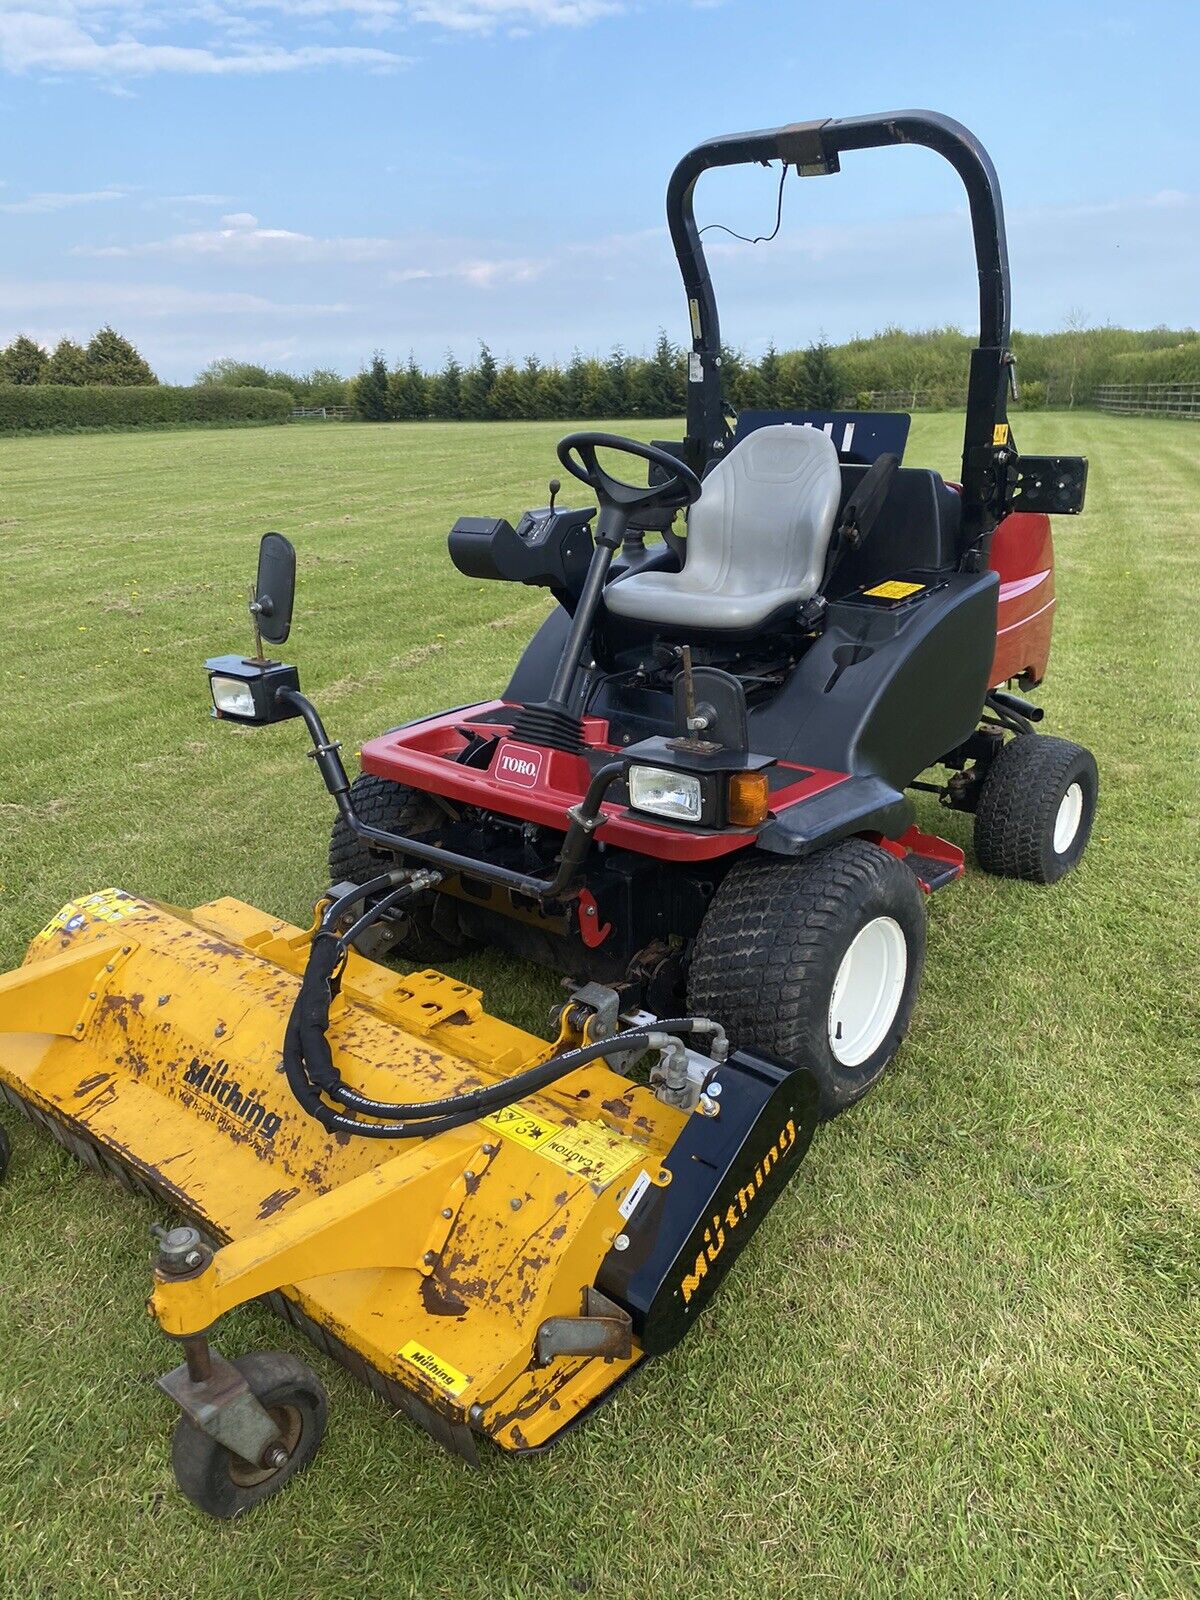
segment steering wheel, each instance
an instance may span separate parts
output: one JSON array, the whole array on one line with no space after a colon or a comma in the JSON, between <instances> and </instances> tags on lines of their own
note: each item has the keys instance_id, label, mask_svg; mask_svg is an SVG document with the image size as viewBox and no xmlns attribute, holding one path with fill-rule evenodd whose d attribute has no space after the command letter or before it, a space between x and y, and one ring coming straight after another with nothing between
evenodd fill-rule
<instances>
[{"instance_id":1,"label":"steering wheel","mask_svg":"<svg viewBox=\"0 0 1200 1600\"><path fill-rule=\"evenodd\" d=\"M601 508L596 540L619 545L630 516L636 511L651 509L678 509L691 504L700 497L702 486L698 475L676 456L655 446L631 439L606 433L585 431L567 435L558 443L557 454L563 467L595 492ZM668 475L663 483L644 487L630 484L614 477L599 464L596 452L601 448L619 451L661 468Z\"/></svg>"}]
</instances>

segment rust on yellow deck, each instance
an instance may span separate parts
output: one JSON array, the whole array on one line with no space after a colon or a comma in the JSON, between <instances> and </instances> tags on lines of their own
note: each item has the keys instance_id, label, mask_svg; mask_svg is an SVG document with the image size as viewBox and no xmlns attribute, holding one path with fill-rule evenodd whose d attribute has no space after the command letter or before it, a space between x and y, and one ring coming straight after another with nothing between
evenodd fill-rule
<instances>
[{"instance_id":1,"label":"rust on yellow deck","mask_svg":"<svg viewBox=\"0 0 1200 1600\"><path fill-rule=\"evenodd\" d=\"M576 1357L535 1365L536 1329L549 1317L579 1317L584 1295L623 1224L618 1206L644 1171L654 1184L670 1181L660 1165L686 1117L597 1060L512 1108L423 1140L388 1141L328 1134L293 1101L282 1069L281 1042L307 956L309 934L232 898L186 912L109 889L68 904L34 940L20 969L0 979L0 1091L110 1157L226 1243L197 1278L156 1283L150 1309L172 1337L201 1332L234 1306L279 1290L310 1323L451 1425L467 1425L510 1451L546 1444L642 1358L636 1343L628 1360ZM401 975L351 952L328 1032L337 1069L361 1093L389 1102L435 1099L488 1085L548 1056L546 1042L486 1014L479 991L434 971Z\"/></svg>"}]
</instances>

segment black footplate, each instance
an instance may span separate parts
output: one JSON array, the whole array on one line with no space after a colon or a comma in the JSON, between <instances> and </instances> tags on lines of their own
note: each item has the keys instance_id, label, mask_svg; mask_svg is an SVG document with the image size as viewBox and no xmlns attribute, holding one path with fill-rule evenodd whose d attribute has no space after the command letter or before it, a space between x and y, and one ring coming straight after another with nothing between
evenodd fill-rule
<instances>
[{"instance_id":1,"label":"black footplate","mask_svg":"<svg viewBox=\"0 0 1200 1600\"><path fill-rule=\"evenodd\" d=\"M905 859L905 863L915 875L920 883L931 893L958 879L963 873L962 865L934 857L911 853Z\"/></svg>"}]
</instances>

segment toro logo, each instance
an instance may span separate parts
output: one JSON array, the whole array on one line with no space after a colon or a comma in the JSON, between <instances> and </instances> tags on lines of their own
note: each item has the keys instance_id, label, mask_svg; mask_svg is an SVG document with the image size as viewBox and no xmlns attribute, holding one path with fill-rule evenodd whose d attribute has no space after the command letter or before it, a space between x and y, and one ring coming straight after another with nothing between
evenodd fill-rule
<instances>
[{"instance_id":1,"label":"toro logo","mask_svg":"<svg viewBox=\"0 0 1200 1600\"><path fill-rule=\"evenodd\" d=\"M498 781L526 788L535 788L540 780L546 752L536 748L507 741L500 746L496 761L494 774Z\"/></svg>"}]
</instances>

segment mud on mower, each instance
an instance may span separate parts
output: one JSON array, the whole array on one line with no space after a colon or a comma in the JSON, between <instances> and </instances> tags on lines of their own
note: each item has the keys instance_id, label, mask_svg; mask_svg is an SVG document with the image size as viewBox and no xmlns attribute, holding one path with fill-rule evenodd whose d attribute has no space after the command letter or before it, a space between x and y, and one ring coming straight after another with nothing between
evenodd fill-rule
<instances>
[{"instance_id":1,"label":"mud on mower","mask_svg":"<svg viewBox=\"0 0 1200 1600\"><path fill-rule=\"evenodd\" d=\"M172 1446L178 1484L206 1512L231 1517L271 1495L312 1457L325 1427L326 1399L318 1377L290 1355L223 1360L208 1339L221 1314L261 1297L450 1449L474 1461L480 1438L520 1454L559 1439L642 1361L683 1337L799 1163L819 1121L845 1110L878 1080L907 1031L923 963L927 897L963 874L963 851L914 825L914 789L975 815L975 854L986 871L1048 884L1066 873L1086 847L1096 798L1096 764L1084 748L1035 731L1042 712L1020 695L1045 673L1055 600L1049 515L1082 509L1086 462L1018 455L1010 428L1009 279L998 181L986 153L963 127L926 112L791 125L707 142L682 159L666 205L692 326L686 438L649 445L592 431L564 437L558 459L599 505L532 509L520 519L462 517L449 535L451 560L467 576L546 586L557 603L497 699L428 716L369 741L353 783L294 669L263 654L288 639L295 575L292 546L278 533L264 537L255 594L256 652L207 662L216 717L255 726L301 717L336 810L328 887L306 932L232 899L181 912L111 889L63 907L0 987L0 1090L83 1159L170 1203L188 1222L159 1233L151 1310L185 1358L162 1382L183 1413ZM708 168L778 161L803 176L836 172L842 152L906 142L927 145L953 163L968 194L979 271L981 335L971 357L960 485L902 463L907 416L744 413L731 430L721 388L719 321L691 198ZM552 1045L486 1015L479 993L434 967L478 942L545 964L574 981ZM385 953L416 963L406 976L380 964Z\"/></svg>"}]
</instances>

